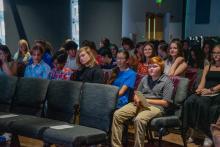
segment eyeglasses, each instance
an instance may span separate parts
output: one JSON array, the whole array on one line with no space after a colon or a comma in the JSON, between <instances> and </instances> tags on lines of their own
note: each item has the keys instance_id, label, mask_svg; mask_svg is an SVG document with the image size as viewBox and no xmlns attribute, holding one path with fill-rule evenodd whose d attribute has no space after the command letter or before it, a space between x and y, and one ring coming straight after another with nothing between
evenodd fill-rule
<instances>
[{"instance_id":1,"label":"eyeglasses","mask_svg":"<svg viewBox=\"0 0 220 147\"><path fill-rule=\"evenodd\" d=\"M212 55L220 55L220 52L212 52Z\"/></svg>"},{"instance_id":2,"label":"eyeglasses","mask_svg":"<svg viewBox=\"0 0 220 147\"><path fill-rule=\"evenodd\" d=\"M148 70L150 68L155 68L160 67L156 64L149 64L148 66Z\"/></svg>"}]
</instances>

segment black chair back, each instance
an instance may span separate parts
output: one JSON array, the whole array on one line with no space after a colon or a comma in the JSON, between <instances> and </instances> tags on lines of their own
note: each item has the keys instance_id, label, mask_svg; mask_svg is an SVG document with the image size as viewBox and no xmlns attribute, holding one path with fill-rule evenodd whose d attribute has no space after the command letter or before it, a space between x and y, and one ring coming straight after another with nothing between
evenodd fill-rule
<instances>
[{"instance_id":1,"label":"black chair back","mask_svg":"<svg viewBox=\"0 0 220 147\"><path fill-rule=\"evenodd\" d=\"M17 77L8 76L2 75L0 75L0 111L3 112L9 112L10 110L11 105L13 98L13 97L15 93L16 85L17 81Z\"/></svg>"},{"instance_id":2,"label":"black chair back","mask_svg":"<svg viewBox=\"0 0 220 147\"><path fill-rule=\"evenodd\" d=\"M31 115L41 116L42 114L42 112L45 101L47 90L49 84L49 80L33 78L20 78L17 83L17 86L15 96L13 101L12 106L11 112L16 113Z\"/></svg>"},{"instance_id":3,"label":"black chair back","mask_svg":"<svg viewBox=\"0 0 220 147\"><path fill-rule=\"evenodd\" d=\"M93 83L85 83L83 87L82 96L80 100L80 125L99 129L104 131L107 132L109 131L112 120L112 114L115 109L118 95L118 87L110 85L97 84Z\"/></svg>"},{"instance_id":4,"label":"black chair back","mask_svg":"<svg viewBox=\"0 0 220 147\"><path fill-rule=\"evenodd\" d=\"M75 112L75 106L80 104L79 103L80 93L81 92L82 84L81 82L68 81L52 80L49 85L47 95L47 104L46 117L52 119L64 121L69 122L73 122L73 120Z\"/></svg>"}]
</instances>

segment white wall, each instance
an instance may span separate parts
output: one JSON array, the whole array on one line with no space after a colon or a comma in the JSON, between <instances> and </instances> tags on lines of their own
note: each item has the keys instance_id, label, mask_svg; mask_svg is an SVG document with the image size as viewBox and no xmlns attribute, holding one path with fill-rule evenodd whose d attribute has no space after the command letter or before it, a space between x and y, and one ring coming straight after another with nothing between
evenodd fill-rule
<instances>
[{"instance_id":1,"label":"white wall","mask_svg":"<svg viewBox=\"0 0 220 147\"><path fill-rule=\"evenodd\" d=\"M202 35L209 36L220 36L220 26L219 28L220 22L220 11L219 13L220 0L211 0L210 17L210 23L208 24L195 24L196 6L196 0L188 0L187 5L186 23L186 33L185 31L186 36L198 36Z\"/></svg>"},{"instance_id":2,"label":"white wall","mask_svg":"<svg viewBox=\"0 0 220 147\"><path fill-rule=\"evenodd\" d=\"M131 33L137 34L137 39L138 41L143 40L143 36L145 36L145 18L146 12L159 13L165 14L165 13L169 12L171 15L171 22L181 22L182 20L182 0L164 0L161 6L162 7L158 7L154 0L123 0L122 11L122 36L128 36L128 38ZM142 29L142 30L139 29L143 28ZM144 27L143 25L144 23Z\"/></svg>"}]
</instances>

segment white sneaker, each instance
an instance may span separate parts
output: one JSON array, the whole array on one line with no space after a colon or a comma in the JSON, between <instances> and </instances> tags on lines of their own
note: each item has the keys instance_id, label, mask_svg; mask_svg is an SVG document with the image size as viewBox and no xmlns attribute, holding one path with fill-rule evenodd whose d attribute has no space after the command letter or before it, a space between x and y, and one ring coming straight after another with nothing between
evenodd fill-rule
<instances>
[{"instance_id":1,"label":"white sneaker","mask_svg":"<svg viewBox=\"0 0 220 147\"><path fill-rule=\"evenodd\" d=\"M205 138L203 143L203 147L211 147L213 143L213 142L210 138L206 137Z\"/></svg>"},{"instance_id":2,"label":"white sneaker","mask_svg":"<svg viewBox=\"0 0 220 147\"><path fill-rule=\"evenodd\" d=\"M11 135L12 137L11 133L5 133L1 136L4 136L6 140L7 141L11 141Z\"/></svg>"},{"instance_id":3,"label":"white sneaker","mask_svg":"<svg viewBox=\"0 0 220 147\"><path fill-rule=\"evenodd\" d=\"M187 141L187 143L193 143L194 141L192 137L189 137Z\"/></svg>"}]
</instances>

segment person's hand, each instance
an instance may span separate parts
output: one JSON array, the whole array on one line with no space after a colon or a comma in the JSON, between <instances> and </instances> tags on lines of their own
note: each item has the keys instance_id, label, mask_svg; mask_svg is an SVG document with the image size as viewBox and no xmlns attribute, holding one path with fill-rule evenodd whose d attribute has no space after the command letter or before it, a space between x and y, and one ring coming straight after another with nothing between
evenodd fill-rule
<instances>
[{"instance_id":1,"label":"person's hand","mask_svg":"<svg viewBox=\"0 0 220 147\"><path fill-rule=\"evenodd\" d=\"M138 107L140 106L140 99L135 93L134 98L134 105Z\"/></svg>"},{"instance_id":2,"label":"person's hand","mask_svg":"<svg viewBox=\"0 0 220 147\"><path fill-rule=\"evenodd\" d=\"M212 91L209 89L204 88L204 89L201 90L201 95L205 95L212 94Z\"/></svg>"},{"instance_id":3,"label":"person's hand","mask_svg":"<svg viewBox=\"0 0 220 147\"><path fill-rule=\"evenodd\" d=\"M200 95L202 91L202 89L201 88L197 88L195 91L196 94Z\"/></svg>"}]
</instances>

